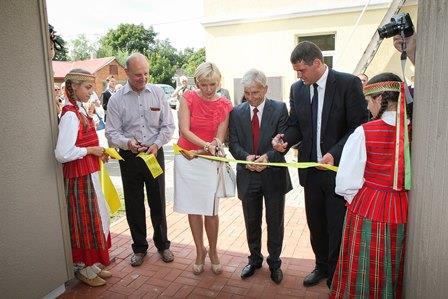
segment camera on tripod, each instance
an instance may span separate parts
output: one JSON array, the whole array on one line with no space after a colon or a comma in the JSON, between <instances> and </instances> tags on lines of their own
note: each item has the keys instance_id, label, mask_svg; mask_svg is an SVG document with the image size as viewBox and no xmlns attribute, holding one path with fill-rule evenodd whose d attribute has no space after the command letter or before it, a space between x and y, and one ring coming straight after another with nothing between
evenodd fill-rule
<instances>
[{"instance_id":1,"label":"camera on tripod","mask_svg":"<svg viewBox=\"0 0 448 299\"><path fill-rule=\"evenodd\" d=\"M396 35L401 35L405 37L413 36L414 32L414 27L410 15L407 13L398 13L392 17L390 22L381 27L377 29L379 36L383 39L392 37Z\"/></svg>"}]
</instances>

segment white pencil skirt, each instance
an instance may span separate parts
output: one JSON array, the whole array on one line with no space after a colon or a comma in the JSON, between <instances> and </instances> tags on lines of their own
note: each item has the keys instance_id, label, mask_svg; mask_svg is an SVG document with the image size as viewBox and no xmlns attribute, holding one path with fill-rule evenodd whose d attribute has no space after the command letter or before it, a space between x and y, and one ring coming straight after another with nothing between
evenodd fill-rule
<instances>
[{"instance_id":1,"label":"white pencil skirt","mask_svg":"<svg viewBox=\"0 0 448 299\"><path fill-rule=\"evenodd\" d=\"M199 158L188 160L181 155L176 155L174 159L174 211L179 213L212 216L218 214L219 206L219 199L215 198L218 181L217 170L218 164L215 162Z\"/></svg>"}]
</instances>

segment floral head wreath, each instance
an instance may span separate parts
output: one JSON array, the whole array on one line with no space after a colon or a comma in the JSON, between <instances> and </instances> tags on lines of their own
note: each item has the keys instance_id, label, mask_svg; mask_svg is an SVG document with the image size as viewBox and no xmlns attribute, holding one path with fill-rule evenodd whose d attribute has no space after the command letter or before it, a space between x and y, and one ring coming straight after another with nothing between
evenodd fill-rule
<instances>
[{"instance_id":1,"label":"floral head wreath","mask_svg":"<svg viewBox=\"0 0 448 299\"><path fill-rule=\"evenodd\" d=\"M386 91L391 91L400 92L401 88L402 82L394 81L387 81L383 82L380 82L366 85L364 88L364 95L367 96L373 94L380 93Z\"/></svg>"},{"instance_id":2,"label":"floral head wreath","mask_svg":"<svg viewBox=\"0 0 448 299\"><path fill-rule=\"evenodd\" d=\"M90 74L81 73L77 73L73 72L74 73L68 73L65 77L65 81L69 80L74 81L80 81L90 83L95 83L95 76Z\"/></svg>"},{"instance_id":3,"label":"floral head wreath","mask_svg":"<svg viewBox=\"0 0 448 299\"><path fill-rule=\"evenodd\" d=\"M90 74L75 72L71 72L65 75L65 81L70 80L70 81L81 82L91 83L94 84L95 82L95 76ZM68 100L68 101L74 105L76 110L80 110L77 104L76 103L76 99L74 98L69 94L67 89L66 88L65 93Z\"/></svg>"}]
</instances>

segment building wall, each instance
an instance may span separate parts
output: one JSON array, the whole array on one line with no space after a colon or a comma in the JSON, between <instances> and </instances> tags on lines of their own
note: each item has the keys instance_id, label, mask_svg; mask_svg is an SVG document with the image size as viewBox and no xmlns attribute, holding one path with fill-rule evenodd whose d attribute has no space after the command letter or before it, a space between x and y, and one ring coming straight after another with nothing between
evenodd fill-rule
<instances>
[{"instance_id":1,"label":"building wall","mask_svg":"<svg viewBox=\"0 0 448 299\"><path fill-rule=\"evenodd\" d=\"M96 79L95 86L95 90L99 97L104 90L106 86L106 79L110 74L110 70L109 65L113 65L117 66L118 71L118 75L114 75L117 81L117 83L123 84L123 86L127 79L127 78L124 67L119 64L116 60L113 61L109 64L105 66L99 70L95 73Z\"/></svg>"},{"instance_id":2,"label":"building wall","mask_svg":"<svg viewBox=\"0 0 448 299\"><path fill-rule=\"evenodd\" d=\"M40 298L62 285L72 277L71 256L61 168L55 159L53 151L57 132L57 116L53 107L51 93L53 89L52 76L47 50L48 32L44 0L34 1L25 0L7 1L2 0L0 12L0 54L1 59L0 79L2 83L0 107L0 116L2 127L0 134L0 191L1 214L0 221L0 289L2 298Z\"/></svg>"},{"instance_id":3,"label":"building wall","mask_svg":"<svg viewBox=\"0 0 448 299\"><path fill-rule=\"evenodd\" d=\"M417 39L415 100L414 107L412 158L413 188L410 195L410 200L405 277L405 298L447 298L448 290L448 195L448 173L446 169L448 162L448 103L446 93L446 86L448 86L448 27L448 0L443 0L437 1L420 1L418 14L419 24Z\"/></svg>"},{"instance_id":4,"label":"building wall","mask_svg":"<svg viewBox=\"0 0 448 299\"><path fill-rule=\"evenodd\" d=\"M320 11L318 15L312 13L294 17L290 16L283 18L272 19L260 17L260 22L250 17L254 7L263 12L266 7L259 2L266 2L267 7L276 12L284 10L291 5L306 9L312 1L204 1L206 40L206 50L207 60L214 62L218 65L223 75L223 86L229 90L234 98L234 89L233 82L235 78L240 78L249 68L258 68L265 72L268 77L282 77L283 100L287 100L289 96L289 87L296 79L296 75L292 70L289 58L292 50L297 43L297 37L304 35L335 34L335 52L333 68L341 71L352 72L376 30L379 23L387 11L387 6L373 6L376 8L366 11L351 39L349 39L362 7L357 8L352 12L339 9L331 12ZM232 14L240 17L226 23L221 15L227 10L228 15L227 19L232 20ZM331 1L318 1L317 7L326 7ZM379 61L380 65L385 66L385 61L392 61L391 56ZM342 1L337 4L342 7L344 3L349 6L349 1ZM399 70L396 65L391 64L393 72ZM372 73L382 68L372 66ZM392 45L390 40L386 40L385 45ZM393 50L386 54L394 56ZM415 14L415 5L410 10ZM387 52L386 48L380 53ZM245 12L247 19L243 17ZM215 21L222 17L221 21ZM217 8L222 5L221 10Z\"/></svg>"}]
</instances>

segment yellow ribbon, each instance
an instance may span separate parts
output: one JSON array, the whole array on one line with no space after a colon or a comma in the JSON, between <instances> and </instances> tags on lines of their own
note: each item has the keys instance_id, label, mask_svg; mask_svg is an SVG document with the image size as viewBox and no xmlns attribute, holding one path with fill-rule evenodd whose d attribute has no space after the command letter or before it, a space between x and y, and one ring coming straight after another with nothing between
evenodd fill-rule
<instances>
[{"instance_id":1,"label":"yellow ribbon","mask_svg":"<svg viewBox=\"0 0 448 299\"><path fill-rule=\"evenodd\" d=\"M153 177L156 178L163 173L163 171L155 156L153 154L149 154L142 152L141 152L136 156L142 158L150 171Z\"/></svg>"},{"instance_id":2,"label":"yellow ribbon","mask_svg":"<svg viewBox=\"0 0 448 299\"><path fill-rule=\"evenodd\" d=\"M111 214L113 214L120 209L121 205L118 194L111 180L106 167L105 167L103 162L100 159L100 179L102 190L103 193L106 201L110 209Z\"/></svg>"},{"instance_id":3,"label":"yellow ribbon","mask_svg":"<svg viewBox=\"0 0 448 299\"><path fill-rule=\"evenodd\" d=\"M195 156L206 159L214 161L233 163L244 164L258 165L267 166L286 167L290 167L302 169L314 167L320 167L337 172L338 168L337 166L327 164L323 164L314 162L289 162L285 163L279 162L274 162L262 163L243 160L229 159L229 158L213 156L195 154L191 153ZM183 151L187 151L175 144L174 143L173 148L175 154L179 154Z\"/></svg>"},{"instance_id":4,"label":"yellow ribbon","mask_svg":"<svg viewBox=\"0 0 448 299\"><path fill-rule=\"evenodd\" d=\"M111 157L112 158L119 160L124 160L119 154L115 148L105 148L105 153Z\"/></svg>"}]
</instances>

